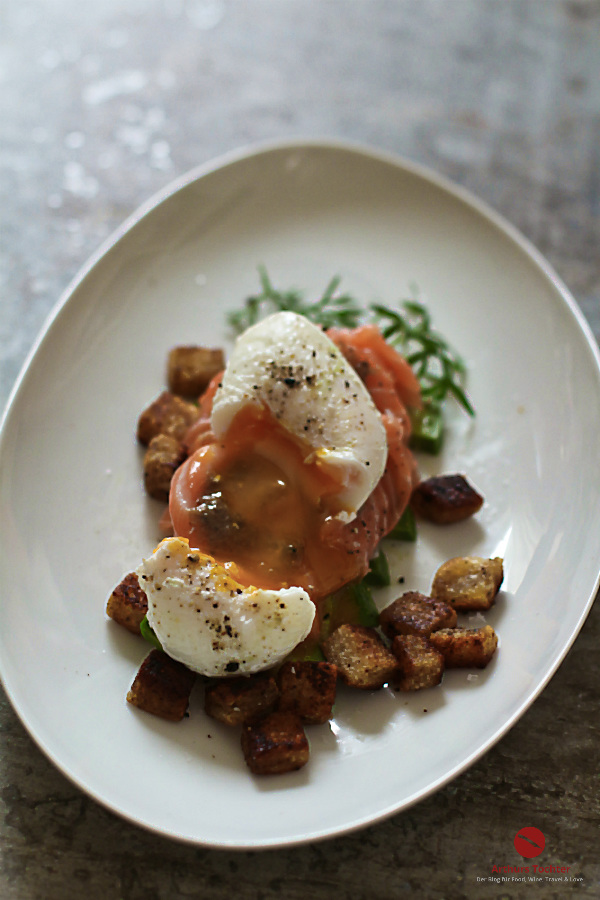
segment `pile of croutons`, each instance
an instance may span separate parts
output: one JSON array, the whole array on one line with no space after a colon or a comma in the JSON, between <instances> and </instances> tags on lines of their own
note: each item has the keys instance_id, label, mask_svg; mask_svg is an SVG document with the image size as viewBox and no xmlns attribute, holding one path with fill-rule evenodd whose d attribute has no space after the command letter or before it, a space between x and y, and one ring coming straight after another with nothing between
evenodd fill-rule
<instances>
[{"instance_id":1,"label":"pile of croutons","mask_svg":"<svg viewBox=\"0 0 600 900\"><path fill-rule=\"evenodd\" d=\"M276 669L255 675L214 680L203 679L159 649L153 649L142 664L126 697L137 708L172 721L180 721L187 713L192 689L197 680L204 680L204 709L210 717L241 730L242 749L249 768L255 774L276 774L300 769L309 759L309 745L304 726L327 723L331 718L339 681L350 687L369 692L388 684L397 691L417 691L440 684L445 669L460 667L484 668L497 648L497 637L492 627L468 628L459 626L457 614L489 611L503 580L503 560L461 556L444 563L435 575L429 596L407 591L381 612L377 628L342 623L320 644L324 660L291 659ZM191 346L174 348L168 356L167 387L138 418L137 439L145 446L144 483L150 497L167 502L172 475L187 455L183 437L199 417L197 399L224 367L223 350ZM410 505L418 516L445 526L477 513L484 500L462 475L446 475L425 480L414 490ZM107 603L107 615L136 635L147 613L147 598L133 572L114 589Z\"/></svg>"},{"instance_id":2,"label":"pile of croutons","mask_svg":"<svg viewBox=\"0 0 600 900\"><path fill-rule=\"evenodd\" d=\"M276 774L300 769L309 759L309 745L304 726L326 723L332 716L338 681L360 690L377 690L388 684L397 691L415 691L440 685L445 668L485 668L497 648L497 637L490 625L471 629L459 626L457 614L490 610L503 580L503 561L499 558L462 557L449 560L436 572L429 596L407 591L381 612L377 628L342 623L320 645L326 660L289 660L275 670L248 676L204 681L205 713L226 725L241 728L241 745L247 765L254 774ZM143 662L128 693L127 701L143 710L173 721L181 720L187 712L190 697L197 675L159 649L153 649ZM135 575L130 573L114 590L107 603L107 615L133 633L138 633L147 609L147 599Z\"/></svg>"},{"instance_id":3,"label":"pile of croutons","mask_svg":"<svg viewBox=\"0 0 600 900\"><path fill-rule=\"evenodd\" d=\"M213 378L223 370L225 365L223 349L194 346L180 346L172 349L169 354L167 366L167 380L168 390L163 391L140 415L137 427L137 437L140 443L147 448L144 459L144 485L149 496L164 502L168 501L171 480L175 471L187 456L184 439L189 428L197 421L199 414L197 401Z\"/></svg>"}]
</instances>

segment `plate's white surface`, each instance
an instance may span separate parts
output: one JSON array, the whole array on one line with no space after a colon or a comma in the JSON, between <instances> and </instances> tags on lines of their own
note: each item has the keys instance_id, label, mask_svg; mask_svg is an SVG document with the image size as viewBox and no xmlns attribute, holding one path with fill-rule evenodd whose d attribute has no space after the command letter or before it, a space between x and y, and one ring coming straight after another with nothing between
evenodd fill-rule
<instances>
[{"instance_id":1,"label":"plate's white surface","mask_svg":"<svg viewBox=\"0 0 600 900\"><path fill-rule=\"evenodd\" d=\"M513 724L551 677L579 630L595 594L600 556L600 480L596 478L600 387L598 356L588 329L558 278L516 232L476 201L431 174L388 157L345 145L279 145L231 158L191 174L129 221L70 289L24 370L3 425L0 464L0 535L1 555L0 664L5 689L32 736L62 771L100 802L135 822L172 837L220 847L268 847L312 840L368 824L410 805L447 782L491 746ZM166 352L176 342L224 343L224 313L257 288L256 264L265 263L276 284L320 291L335 272L343 276L343 286L367 301L396 302L415 281L432 310L435 325L464 354L470 370L469 392L479 413L474 423L458 411L450 412L450 439L441 460L423 459L423 472L464 471L488 500L478 519L446 530L422 527L418 546L398 545L389 552L404 586L382 593L382 604L409 587L427 592L435 567L448 556L467 553L505 556L505 590L487 619L500 633L500 649L488 671L448 673L442 687L414 695L341 693L333 725L309 728L312 751L310 764L297 774L260 780L248 774L236 734L203 716L200 696L194 697L190 718L175 726L129 708L124 697L148 646L105 618L105 598L114 584L154 547L159 506L143 496L140 453L133 437L138 414L163 387Z\"/></svg>"}]
</instances>

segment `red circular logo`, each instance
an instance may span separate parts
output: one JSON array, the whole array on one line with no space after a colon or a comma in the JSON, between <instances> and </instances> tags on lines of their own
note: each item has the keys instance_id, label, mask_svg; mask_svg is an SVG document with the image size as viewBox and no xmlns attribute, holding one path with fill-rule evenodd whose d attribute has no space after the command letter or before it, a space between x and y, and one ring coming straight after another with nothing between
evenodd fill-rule
<instances>
[{"instance_id":1,"label":"red circular logo","mask_svg":"<svg viewBox=\"0 0 600 900\"><path fill-rule=\"evenodd\" d=\"M514 839L514 844L515 848L520 855L526 858L535 858L542 852L545 846L545 836L538 828L532 827L524 827L518 831Z\"/></svg>"}]
</instances>

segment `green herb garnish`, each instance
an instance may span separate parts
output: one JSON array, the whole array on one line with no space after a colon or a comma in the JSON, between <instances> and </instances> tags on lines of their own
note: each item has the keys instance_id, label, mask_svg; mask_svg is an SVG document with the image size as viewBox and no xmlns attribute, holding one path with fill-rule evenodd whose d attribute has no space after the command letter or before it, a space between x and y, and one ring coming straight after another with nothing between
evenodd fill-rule
<instances>
[{"instance_id":1,"label":"green herb garnish","mask_svg":"<svg viewBox=\"0 0 600 900\"><path fill-rule=\"evenodd\" d=\"M371 592L370 586L366 582L366 578L360 581L349 584L325 598L323 605L322 622L320 640L324 640L341 624L352 624L370 627L376 627L378 623L379 613Z\"/></svg>"},{"instance_id":2,"label":"green herb garnish","mask_svg":"<svg viewBox=\"0 0 600 900\"><path fill-rule=\"evenodd\" d=\"M287 658L289 661L309 661L320 662L325 661L325 657L317 639L309 637L294 648Z\"/></svg>"},{"instance_id":3,"label":"green herb garnish","mask_svg":"<svg viewBox=\"0 0 600 900\"><path fill-rule=\"evenodd\" d=\"M413 449L435 455L441 452L444 435L443 416L441 406L427 402L421 409L413 409L409 411L412 427L410 438L410 445Z\"/></svg>"},{"instance_id":4,"label":"green herb garnish","mask_svg":"<svg viewBox=\"0 0 600 900\"><path fill-rule=\"evenodd\" d=\"M413 542L417 540L417 526L415 516L410 506L407 506L397 524L387 536L389 538L395 540Z\"/></svg>"},{"instance_id":5,"label":"green herb garnish","mask_svg":"<svg viewBox=\"0 0 600 900\"><path fill-rule=\"evenodd\" d=\"M402 301L396 309L374 302L365 309L349 294L338 292L341 279L338 275L331 279L318 299L313 301L305 300L302 292L295 289L282 291L274 287L264 266L258 268L262 291L247 298L241 310L229 313L227 322L237 335L267 315L280 311L291 311L306 317L326 330L332 327L353 328L365 322L371 322L379 327L386 341L402 353L412 368L420 384L423 408L410 411L412 424L411 445L414 449L435 454L440 452L443 441L443 425L442 406L447 397L453 397L470 416L474 416L474 410L464 390L466 368L462 359L450 346L446 340L433 329L430 315L426 307L417 299L415 289L411 300Z\"/></svg>"},{"instance_id":6,"label":"green herb garnish","mask_svg":"<svg viewBox=\"0 0 600 900\"><path fill-rule=\"evenodd\" d=\"M474 416L474 410L463 389L462 384L466 375L466 369L463 361L452 349L446 340L433 330L429 312L421 302L414 299L403 302L400 310L393 310L380 304L372 304L370 307L385 339L403 354L418 378L425 407L439 408L449 395L453 396L469 415Z\"/></svg>"},{"instance_id":7,"label":"green herb garnish","mask_svg":"<svg viewBox=\"0 0 600 900\"><path fill-rule=\"evenodd\" d=\"M157 649L162 650L162 645L148 621L147 616L144 616L140 624L140 632L143 638L151 644Z\"/></svg>"},{"instance_id":8,"label":"green herb garnish","mask_svg":"<svg viewBox=\"0 0 600 900\"><path fill-rule=\"evenodd\" d=\"M378 555L372 558L370 562L370 567L369 571L363 580L367 585L377 587L389 586L391 582L390 573L388 562L384 551L380 549Z\"/></svg>"},{"instance_id":9,"label":"green herb garnish","mask_svg":"<svg viewBox=\"0 0 600 900\"><path fill-rule=\"evenodd\" d=\"M264 266L260 266L258 270L262 291L247 298L242 310L229 313L227 321L235 333L239 334L267 315L281 311L290 311L304 316L316 324L320 324L326 330L331 327L357 327L365 312L350 294L336 292L342 278L335 276L330 280L319 299L311 302L305 301L301 291L294 289L283 291L274 288Z\"/></svg>"}]
</instances>

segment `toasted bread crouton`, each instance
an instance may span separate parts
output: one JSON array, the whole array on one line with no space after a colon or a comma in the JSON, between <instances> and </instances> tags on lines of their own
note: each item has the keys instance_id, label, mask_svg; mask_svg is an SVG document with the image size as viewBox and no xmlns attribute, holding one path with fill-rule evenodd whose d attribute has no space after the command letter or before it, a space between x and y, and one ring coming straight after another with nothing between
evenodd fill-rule
<instances>
[{"instance_id":1,"label":"toasted bread crouton","mask_svg":"<svg viewBox=\"0 0 600 900\"><path fill-rule=\"evenodd\" d=\"M438 685L442 679L444 668L444 656L432 646L426 637L414 634L402 634L396 636L392 643L392 651L398 660L400 677L394 685L403 691L410 691L423 689Z\"/></svg>"},{"instance_id":2,"label":"toasted bread crouton","mask_svg":"<svg viewBox=\"0 0 600 900\"><path fill-rule=\"evenodd\" d=\"M147 596L140 585L137 575L132 572L125 576L121 582L114 589L107 601L106 612L108 616L134 634L140 634L140 624L147 612L148 606Z\"/></svg>"},{"instance_id":3,"label":"toasted bread crouton","mask_svg":"<svg viewBox=\"0 0 600 900\"><path fill-rule=\"evenodd\" d=\"M468 556L450 559L437 570L432 583L431 593L433 597L448 604L458 611L464 612L488 610L493 604L503 580L503 558L486 559L481 557Z\"/></svg>"},{"instance_id":4,"label":"toasted bread crouton","mask_svg":"<svg viewBox=\"0 0 600 900\"><path fill-rule=\"evenodd\" d=\"M428 636L432 631L455 626L457 622L456 612L446 603L439 600L435 600L420 593L411 591L405 593L394 601L380 613L379 621L384 633L391 638L398 634Z\"/></svg>"},{"instance_id":5,"label":"toasted bread crouton","mask_svg":"<svg viewBox=\"0 0 600 900\"><path fill-rule=\"evenodd\" d=\"M154 436L161 434L165 434L181 442L189 428L199 418L199 411L197 406L165 390L143 411L138 420L137 437L140 443L147 446Z\"/></svg>"},{"instance_id":6,"label":"toasted bread crouton","mask_svg":"<svg viewBox=\"0 0 600 900\"><path fill-rule=\"evenodd\" d=\"M309 744L299 716L289 711L275 711L254 722L243 725L241 743L243 752L247 765L254 774L280 774L297 770L308 762L309 754Z\"/></svg>"},{"instance_id":7,"label":"toasted bread crouton","mask_svg":"<svg viewBox=\"0 0 600 900\"><path fill-rule=\"evenodd\" d=\"M444 658L446 668L470 667L477 668L485 668L493 657L498 641L496 633L491 626L487 625L477 629L457 628L440 630L432 633L429 638L430 643L441 652Z\"/></svg>"},{"instance_id":8,"label":"toasted bread crouton","mask_svg":"<svg viewBox=\"0 0 600 900\"><path fill-rule=\"evenodd\" d=\"M212 378L226 367L223 349L214 349L198 346L178 346L171 350L168 357L167 372L167 381L169 389L172 393L186 398L197 398L204 392Z\"/></svg>"},{"instance_id":9,"label":"toasted bread crouton","mask_svg":"<svg viewBox=\"0 0 600 900\"><path fill-rule=\"evenodd\" d=\"M157 500L168 501L171 480L175 471L185 458L186 454L182 444L170 435L160 434L152 438L145 454L143 466L144 478L144 483L147 494Z\"/></svg>"},{"instance_id":10,"label":"toasted bread crouton","mask_svg":"<svg viewBox=\"0 0 600 900\"><path fill-rule=\"evenodd\" d=\"M349 686L367 690L379 689L392 677L398 666L397 660L373 628L357 625L342 624L323 643L322 648L327 660L337 666L340 677Z\"/></svg>"},{"instance_id":11,"label":"toasted bread crouton","mask_svg":"<svg viewBox=\"0 0 600 900\"><path fill-rule=\"evenodd\" d=\"M483 504L483 498L466 480L462 475L434 476L421 482L414 490L411 497L411 506L415 513L425 519L438 524L451 524L470 517L480 509Z\"/></svg>"},{"instance_id":12,"label":"toasted bread crouton","mask_svg":"<svg viewBox=\"0 0 600 900\"><path fill-rule=\"evenodd\" d=\"M142 710L171 721L179 721L184 717L189 703L189 699L196 676L193 672L158 649L153 649L142 664L127 695L127 701Z\"/></svg>"},{"instance_id":13,"label":"toasted bread crouton","mask_svg":"<svg viewBox=\"0 0 600 900\"><path fill-rule=\"evenodd\" d=\"M283 664L278 673L278 683L281 694L278 705L278 709L297 713L305 724L322 724L328 721L331 717L336 694L337 674L337 667L328 662L302 660L304 661L289 661Z\"/></svg>"},{"instance_id":14,"label":"toasted bread crouton","mask_svg":"<svg viewBox=\"0 0 600 900\"><path fill-rule=\"evenodd\" d=\"M272 675L264 674L258 674L253 676L221 679L206 686L205 691L205 710L208 715L228 725L236 725L252 721L274 709L279 696L279 690L275 680Z\"/></svg>"}]
</instances>

